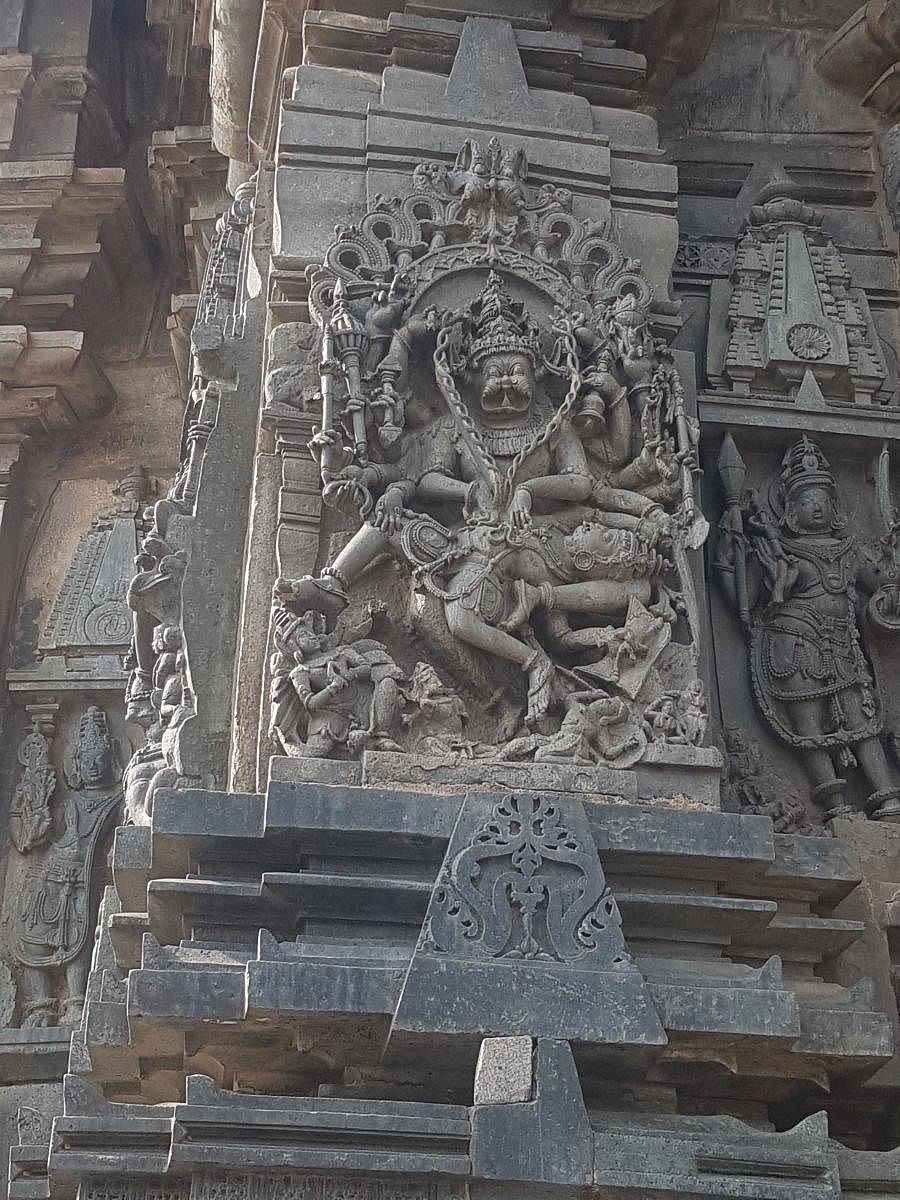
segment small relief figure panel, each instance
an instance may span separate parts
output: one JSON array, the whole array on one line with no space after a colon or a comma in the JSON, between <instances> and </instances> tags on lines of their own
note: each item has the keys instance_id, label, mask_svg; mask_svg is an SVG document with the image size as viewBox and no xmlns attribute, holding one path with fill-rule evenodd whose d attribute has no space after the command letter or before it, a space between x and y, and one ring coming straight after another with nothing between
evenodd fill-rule
<instances>
[{"instance_id":1,"label":"small relief figure panel","mask_svg":"<svg viewBox=\"0 0 900 1200\"><path fill-rule=\"evenodd\" d=\"M37 716L20 746L19 761L22 767L10 810L10 833L13 846L8 863L3 913L4 955L16 980L18 1023L23 1026L76 1026L81 1020L91 953L102 862L101 849L120 815L122 766L126 756L110 728L106 712L96 705L64 717L64 737L54 740L52 725ZM57 742L63 742L62 763L56 763Z\"/></svg>"},{"instance_id":2,"label":"small relief figure panel","mask_svg":"<svg viewBox=\"0 0 900 1200\"><path fill-rule=\"evenodd\" d=\"M888 451L877 458L875 496L864 482L864 466L845 464L847 484L840 486L823 448L805 435L785 449L779 467L760 465L758 486L747 488L748 469L731 435L725 435L717 463L726 501L712 560L720 586L744 633L748 679L763 735L783 761L802 767L812 820L862 814L881 820L900 820L900 774L889 752L896 699L891 694L889 664L896 661L893 636L900 628L897 586L897 521L890 504ZM765 811L770 802L761 783L762 750L747 726L746 713L728 712L727 683L723 703L730 739L729 754L737 764L726 785L744 810ZM791 812L790 823L797 829L805 824L800 812ZM873 524L885 531L872 538Z\"/></svg>"},{"instance_id":3,"label":"small relief figure panel","mask_svg":"<svg viewBox=\"0 0 900 1200\"><path fill-rule=\"evenodd\" d=\"M452 168L426 163L415 174L412 196L381 201L357 226L342 230L311 279L310 308L321 329L320 423L309 447L319 466L324 504L350 522L350 535L316 575L275 581L271 730L287 754L355 758L365 749L589 763L625 768L642 757L651 740L695 748L705 737L705 698L697 670L699 610L686 556L704 542L707 526L694 500L697 427L671 352L652 327L656 302L636 260L626 260L604 229L577 220L565 189L529 186L523 151L494 141L485 146L467 141ZM671 726L654 718L663 697L677 712ZM322 545L338 526L325 520Z\"/></svg>"}]
</instances>

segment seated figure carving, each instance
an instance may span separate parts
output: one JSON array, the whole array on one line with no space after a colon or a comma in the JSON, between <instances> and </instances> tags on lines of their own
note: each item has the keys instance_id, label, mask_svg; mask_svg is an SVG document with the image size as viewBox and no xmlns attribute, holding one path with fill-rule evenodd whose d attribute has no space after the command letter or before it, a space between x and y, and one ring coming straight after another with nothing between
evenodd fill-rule
<instances>
[{"instance_id":1,"label":"seated figure carving","mask_svg":"<svg viewBox=\"0 0 900 1200\"><path fill-rule=\"evenodd\" d=\"M274 674L274 707L295 706L287 680L307 679L310 718L337 705L349 649L336 631L348 606L364 598L385 561L392 561L409 590L411 607L394 621L429 606L442 617L427 624L436 654L453 673L466 658L509 692L517 718L497 725L494 754L516 739L554 737L575 720L572 697L597 690L598 711L628 725L629 757L645 748L644 714L676 677L703 689L697 671L698 612L685 553L702 542L707 528L693 501L697 430L667 346L650 332L650 290L633 264L599 234L566 217L569 240L541 240L526 226L530 210L524 156L515 160L525 207L509 226L471 219L442 226L433 199L415 198L404 212L431 211L425 257L350 270L345 242L360 260L376 251L345 229L313 285L312 308L322 326L322 422L309 447L320 466L325 504L357 518L357 529L319 573L275 581L275 630L286 628L284 614L315 614L334 628L319 633L316 666L280 662ZM308 755L369 748L388 731L369 721L367 735L348 740L331 720L314 718L333 732L302 742ZM455 742L488 746L486 698L471 693L471 673L463 669L450 684L483 736ZM575 270L564 258L575 244L596 246L595 257ZM545 191L533 211L549 215L565 198ZM386 647L402 676L411 677L400 643ZM703 733L696 721L688 737L680 724L674 742L697 745ZM431 190L440 190L441 171L428 176ZM541 263L528 256L540 240Z\"/></svg>"}]
</instances>

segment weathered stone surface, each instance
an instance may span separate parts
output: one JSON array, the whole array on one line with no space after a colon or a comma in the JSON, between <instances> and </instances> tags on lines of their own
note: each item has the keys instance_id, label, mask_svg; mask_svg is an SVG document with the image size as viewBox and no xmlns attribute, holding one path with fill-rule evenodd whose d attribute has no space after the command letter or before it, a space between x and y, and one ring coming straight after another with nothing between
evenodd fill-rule
<instances>
[{"instance_id":1,"label":"weathered stone surface","mask_svg":"<svg viewBox=\"0 0 900 1200\"><path fill-rule=\"evenodd\" d=\"M898 4L882 0L387 0L310 5L273 0L10 0L0 12L0 620L0 888L0 1156L9 1152L10 1200L555 1200L581 1192L598 1200L832 1200L899 1195L900 763L898 489Z\"/></svg>"},{"instance_id":2,"label":"weathered stone surface","mask_svg":"<svg viewBox=\"0 0 900 1200\"><path fill-rule=\"evenodd\" d=\"M485 1038L482 1042L475 1071L474 1094L474 1105L523 1103L532 1099L533 1075L532 1055L533 1041L530 1037L509 1037L505 1038Z\"/></svg>"},{"instance_id":3,"label":"weathered stone surface","mask_svg":"<svg viewBox=\"0 0 900 1200\"><path fill-rule=\"evenodd\" d=\"M471 1151L473 1175L479 1177L582 1186L592 1183L592 1135L575 1063L568 1042L538 1038L534 1052L533 1098L520 1103L476 1102L472 1117L472 1142Z\"/></svg>"},{"instance_id":4,"label":"weathered stone surface","mask_svg":"<svg viewBox=\"0 0 900 1200\"><path fill-rule=\"evenodd\" d=\"M526 1028L531 1036L545 1038L555 1032L575 1041L662 1044L664 1035L642 979L625 950L617 904L606 882L580 803L526 795L504 798L469 794L463 805L434 889L394 1019L394 1035L401 1039L404 1032L511 1035Z\"/></svg>"}]
</instances>

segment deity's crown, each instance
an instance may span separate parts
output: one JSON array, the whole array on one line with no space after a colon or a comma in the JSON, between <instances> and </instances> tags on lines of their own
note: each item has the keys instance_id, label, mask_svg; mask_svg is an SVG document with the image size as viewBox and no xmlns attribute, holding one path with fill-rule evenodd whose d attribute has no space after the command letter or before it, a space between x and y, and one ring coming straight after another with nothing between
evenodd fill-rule
<instances>
[{"instance_id":1,"label":"deity's crown","mask_svg":"<svg viewBox=\"0 0 900 1200\"><path fill-rule=\"evenodd\" d=\"M96 706L89 706L81 716L79 724L79 747L82 753L87 753L110 748L110 741L106 713Z\"/></svg>"},{"instance_id":2,"label":"deity's crown","mask_svg":"<svg viewBox=\"0 0 900 1200\"><path fill-rule=\"evenodd\" d=\"M536 368L541 360L541 351L539 331L523 309L523 304L512 300L498 272L492 270L480 295L470 307L471 337L469 352L469 364L475 368L489 356L515 353L524 354Z\"/></svg>"},{"instance_id":3,"label":"deity's crown","mask_svg":"<svg viewBox=\"0 0 900 1200\"><path fill-rule=\"evenodd\" d=\"M805 435L787 450L782 461L781 481L784 489L785 498L788 499L803 489L813 486L824 487L834 494L836 484L828 461L818 446Z\"/></svg>"}]
</instances>

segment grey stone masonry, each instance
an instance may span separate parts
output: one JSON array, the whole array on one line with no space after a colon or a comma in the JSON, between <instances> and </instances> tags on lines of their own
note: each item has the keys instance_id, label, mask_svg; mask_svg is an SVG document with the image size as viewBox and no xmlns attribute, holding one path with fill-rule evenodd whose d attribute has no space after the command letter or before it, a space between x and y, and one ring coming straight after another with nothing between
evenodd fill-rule
<instances>
[{"instance_id":1,"label":"grey stone masonry","mask_svg":"<svg viewBox=\"0 0 900 1200\"><path fill-rule=\"evenodd\" d=\"M0 1155L15 1200L900 1200L900 0L0 0Z\"/></svg>"}]
</instances>

